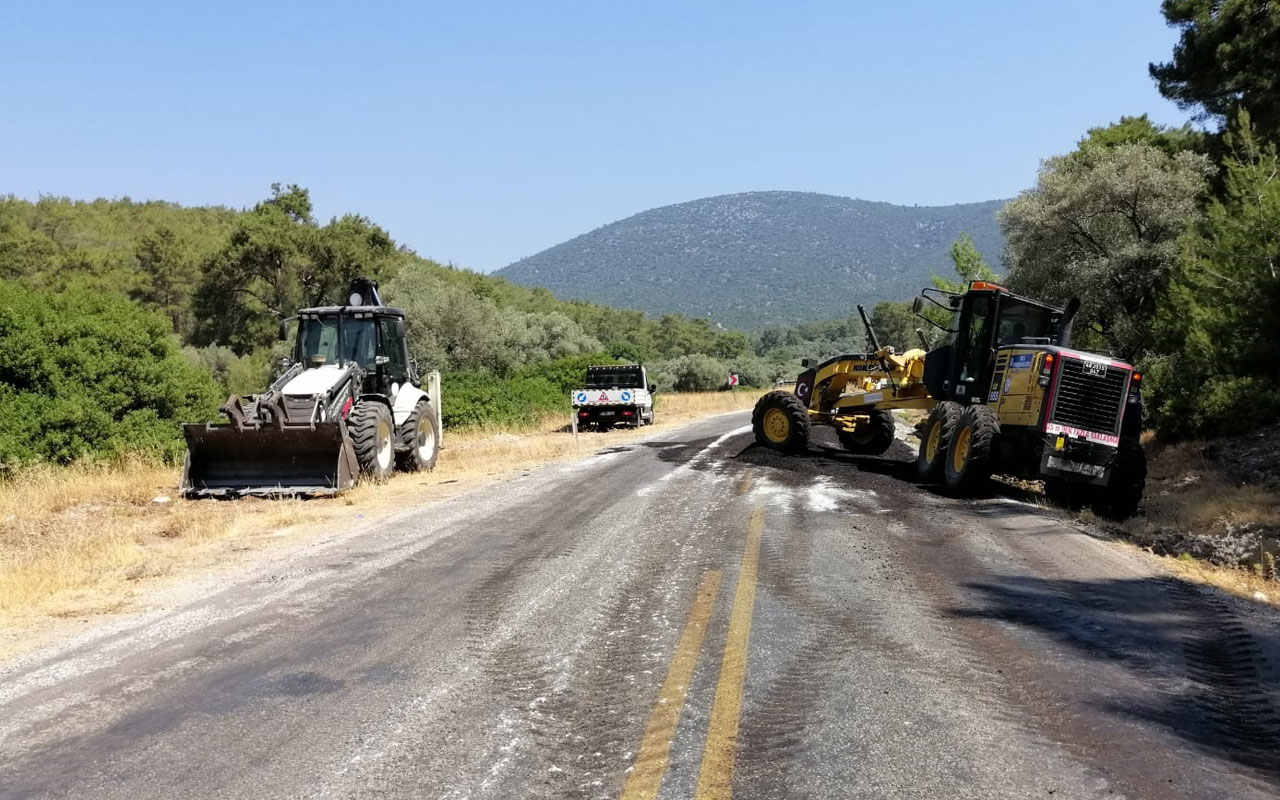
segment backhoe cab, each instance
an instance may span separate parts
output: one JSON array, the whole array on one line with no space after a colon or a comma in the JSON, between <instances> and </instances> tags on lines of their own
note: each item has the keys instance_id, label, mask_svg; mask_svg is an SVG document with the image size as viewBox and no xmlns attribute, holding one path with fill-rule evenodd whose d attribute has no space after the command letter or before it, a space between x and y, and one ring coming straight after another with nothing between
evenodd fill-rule
<instances>
[{"instance_id":1,"label":"backhoe cab","mask_svg":"<svg viewBox=\"0 0 1280 800\"><path fill-rule=\"evenodd\" d=\"M894 442L894 409L922 409L931 412L920 429L921 444L917 460L918 476L925 482L942 481L954 494L974 493L992 473L1044 481L1046 493L1069 506L1088 504L1109 517L1127 517L1137 509L1145 482L1145 457L1138 441L1141 425L1140 375L1127 363L1070 348L1071 328L1079 301L1060 309L1016 295L998 284L976 280L962 294L926 289L913 305L914 312L946 334L944 342L928 351L916 348L899 355L889 346L881 346L862 306L858 308L867 330L870 353L840 355L800 373L793 392L770 392L758 402L752 419L756 437L762 445L787 452L805 448L811 424L832 425L845 449L857 454L878 456ZM929 304L948 312L949 324L944 326L923 315Z\"/></svg>"}]
</instances>

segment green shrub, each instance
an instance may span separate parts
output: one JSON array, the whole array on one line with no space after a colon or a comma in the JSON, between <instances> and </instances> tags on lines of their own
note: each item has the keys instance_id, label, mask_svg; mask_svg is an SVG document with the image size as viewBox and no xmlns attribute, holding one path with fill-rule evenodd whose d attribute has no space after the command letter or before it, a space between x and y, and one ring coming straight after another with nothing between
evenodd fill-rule
<instances>
[{"instance_id":1,"label":"green shrub","mask_svg":"<svg viewBox=\"0 0 1280 800\"><path fill-rule=\"evenodd\" d=\"M535 377L523 377L500 380L484 371L458 371L442 375L442 416L445 427L453 429L495 426L520 426L534 424L549 412L562 405L568 414L568 399L548 379Z\"/></svg>"},{"instance_id":2,"label":"green shrub","mask_svg":"<svg viewBox=\"0 0 1280 800\"><path fill-rule=\"evenodd\" d=\"M138 450L174 457L183 450L178 422L212 418L220 393L211 375L182 357L167 320L125 299L87 290L70 290L55 294L31 290L0 280L0 469L7 471L22 464L40 460L64 463L95 454L112 455Z\"/></svg>"},{"instance_id":3,"label":"green shrub","mask_svg":"<svg viewBox=\"0 0 1280 800\"><path fill-rule=\"evenodd\" d=\"M727 385L729 370L721 361L704 354L696 353L691 355L684 355L653 365L651 369L651 380L656 383L661 391L695 392L716 390Z\"/></svg>"}]
</instances>

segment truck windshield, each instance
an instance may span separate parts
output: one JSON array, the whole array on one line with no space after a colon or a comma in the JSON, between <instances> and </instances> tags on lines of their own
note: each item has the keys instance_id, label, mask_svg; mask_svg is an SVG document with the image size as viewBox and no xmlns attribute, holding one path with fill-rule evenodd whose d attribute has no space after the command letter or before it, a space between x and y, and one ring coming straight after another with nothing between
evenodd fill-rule
<instances>
[{"instance_id":1,"label":"truck windshield","mask_svg":"<svg viewBox=\"0 0 1280 800\"><path fill-rule=\"evenodd\" d=\"M377 339L373 321L369 319L354 319L333 316L302 320L299 341L299 360L309 366L354 361L366 369L371 369L375 363ZM342 343L342 350L339 354L340 339ZM339 325L343 335L339 338Z\"/></svg>"},{"instance_id":2,"label":"truck windshield","mask_svg":"<svg viewBox=\"0 0 1280 800\"><path fill-rule=\"evenodd\" d=\"M619 367L617 368L595 368L588 370L586 377L586 388L597 389L628 388L641 388L643 384L641 370L633 367Z\"/></svg>"}]
</instances>

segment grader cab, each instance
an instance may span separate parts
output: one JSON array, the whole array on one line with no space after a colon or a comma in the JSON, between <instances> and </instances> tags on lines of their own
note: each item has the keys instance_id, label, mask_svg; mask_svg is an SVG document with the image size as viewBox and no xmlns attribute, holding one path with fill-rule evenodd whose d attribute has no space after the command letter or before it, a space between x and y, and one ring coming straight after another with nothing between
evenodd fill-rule
<instances>
[{"instance_id":1,"label":"grader cab","mask_svg":"<svg viewBox=\"0 0 1280 800\"><path fill-rule=\"evenodd\" d=\"M1135 512L1145 484L1146 464L1138 439L1141 428L1140 374L1123 361L1070 348L1072 321L1079 306L1077 300L1060 309L1019 296L992 282L976 281L961 294L926 288L912 309L947 335L941 344L929 349L912 349L900 354L880 343L861 305L871 353L838 355L800 373L793 392L771 392L758 401L752 420L757 442L776 450L797 452L806 448L811 424L832 426L845 449L858 455L880 455L894 443L896 409L929 410L921 429L917 471L922 482L942 482L953 494L971 494L993 473L1043 481L1047 494L1068 505L1092 505L1099 513L1122 518ZM922 315L928 303L946 312L950 323L944 326Z\"/></svg>"}]
</instances>

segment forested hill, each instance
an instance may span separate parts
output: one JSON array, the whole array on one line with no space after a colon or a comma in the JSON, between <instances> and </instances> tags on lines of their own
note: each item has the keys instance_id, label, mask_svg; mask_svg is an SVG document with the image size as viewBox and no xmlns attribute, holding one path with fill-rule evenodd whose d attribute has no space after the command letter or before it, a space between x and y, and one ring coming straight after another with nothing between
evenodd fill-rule
<instances>
[{"instance_id":1,"label":"forested hill","mask_svg":"<svg viewBox=\"0 0 1280 800\"><path fill-rule=\"evenodd\" d=\"M849 315L854 304L908 297L928 283L931 274L949 272L948 249L962 231L968 233L987 260L996 264L1003 244L995 215L1004 200L936 207L908 207L813 193L776 191L724 195L653 209L605 226L511 264L495 274L519 284L549 288L557 297L589 300L656 313L676 312L746 329Z\"/></svg>"}]
</instances>

